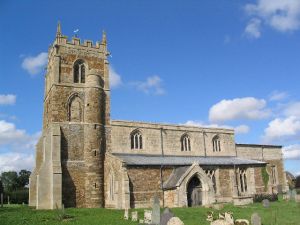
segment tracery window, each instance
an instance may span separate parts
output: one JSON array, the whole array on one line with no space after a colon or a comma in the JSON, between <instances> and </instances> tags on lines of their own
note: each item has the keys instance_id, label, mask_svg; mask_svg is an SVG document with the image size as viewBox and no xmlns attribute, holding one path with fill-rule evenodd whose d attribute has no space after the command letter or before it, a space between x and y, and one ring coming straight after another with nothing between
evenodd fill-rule
<instances>
[{"instance_id":1,"label":"tracery window","mask_svg":"<svg viewBox=\"0 0 300 225\"><path fill-rule=\"evenodd\" d=\"M131 134L131 149L142 149L143 147L143 142L142 135L140 131L137 130L132 133Z\"/></svg>"},{"instance_id":2,"label":"tracery window","mask_svg":"<svg viewBox=\"0 0 300 225\"><path fill-rule=\"evenodd\" d=\"M271 172L272 182L274 185L277 184L277 178L276 174L277 174L276 166L272 166L271 168Z\"/></svg>"},{"instance_id":3,"label":"tracery window","mask_svg":"<svg viewBox=\"0 0 300 225\"><path fill-rule=\"evenodd\" d=\"M208 168L207 170L205 170L206 175L210 178L213 184L213 186L215 193L217 192L216 179L215 170L213 169L209 170Z\"/></svg>"},{"instance_id":4,"label":"tracery window","mask_svg":"<svg viewBox=\"0 0 300 225\"><path fill-rule=\"evenodd\" d=\"M215 136L212 140L213 150L213 152L220 152L221 150L221 145L219 136Z\"/></svg>"},{"instance_id":5,"label":"tracery window","mask_svg":"<svg viewBox=\"0 0 300 225\"><path fill-rule=\"evenodd\" d=\"M85 69L86 71L85 65L83 60L80 59L78 60L74 63L74 83L85 83Z\"/></svg>"},{"instance_id":6,"label":"tracery window","mask_svg":"<svg viewBox=\"0 0 300 225\"><path fill-rule=\"evenodd\" d=\"M240 187L240 191L243 193L247 192L247 176L246 169L240 169L239 172Z\"/></svg>"},{"instance_id":7,"label":"tracery window","mask_svg":"<svg viewBox=\"0 0 300 225\"><path fill-rule=\"evenodd\" d=\"M181 151L191 151L191 144L190 137L186 134L184 134L181 138Z\"/></svg>"}]
</instances>

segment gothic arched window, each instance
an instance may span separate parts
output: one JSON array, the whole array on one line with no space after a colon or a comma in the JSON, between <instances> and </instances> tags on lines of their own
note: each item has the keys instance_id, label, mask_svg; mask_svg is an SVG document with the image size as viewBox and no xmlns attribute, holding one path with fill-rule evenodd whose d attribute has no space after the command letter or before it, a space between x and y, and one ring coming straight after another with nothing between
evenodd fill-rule
<instances>
[{"instance_id":1,"label":"gothic arched window","mask_svg":"<svg viewBox=\"0 0 300 225\"><path fill-rule=\"evenodd\" d=\"M78 60L74 63L74 83L85 83L85 65L83 60L80 59Z\"/></svg>"},{"instance_id":2,"label":"gothic arched window","mask_svg":"<svg viewBox=\"0 0 300 225\"><path fill-rule=\"evenodd\" d=\"M83 120L83 113L82 102L80 98L76 95L75 95L70 98L68 106L68 114L69 112L68 118L70 122L82 122Z\"/></svg>"},{"instance_id":3,"label":"gothic arched window","mask_svg":"<svg viewBox=\"0 0 300 225\"><path fill-rule=\"evenodd\" d=\"M219 136L215 136L212 140L213 150L213 152L220 152L221 151L221 147L220 140Z\"/></svg>"},{"instance_id":4,"label":"gothic arched window","mask_svg":"<svg viewBox=\"0 0 300 225\"><path fill-rule=\"evenodd\" d=\"M131 133L131 149L141 149L143 148L143 144L142 135L140 131L137 130Z\"/></svg>"},{"instance_id":5,"label":"gothic arched window","mask_svg":"<svg viewBox=\"0 0 300 225\"><path fill-rule=\"evenodd\" d=\"M190 138L187 134L184 134L181 138L181 151L191 151L191 147Z\"/></svg>"}]
</instances>

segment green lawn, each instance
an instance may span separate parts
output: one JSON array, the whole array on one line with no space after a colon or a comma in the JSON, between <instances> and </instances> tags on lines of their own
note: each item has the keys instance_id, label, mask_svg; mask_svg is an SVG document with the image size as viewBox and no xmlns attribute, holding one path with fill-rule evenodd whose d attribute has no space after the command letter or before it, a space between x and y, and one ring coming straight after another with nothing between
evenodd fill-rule
<instances>
[{"instance_id":1,"label":"green lawn","mask_svg":"<svg viewBox=\"0 0 300 225\"><path fill-rule=\"evenodd\" d=\"M110 225L129 224L136 225L138 224L130 221L123 220L123 210L95 209L77 209L73 208L65 209L65 214L68 218L61 220L60 218L62 215L61 211L55 210L35 210L26 206L16 205L10 205L0 209L0 225L10 225L27 224L29 225L58 224L99 225ZM229 204L224 207L220 212L229 211L233 212L235 218L245 218L249 220L253 212L257 212L262 218L263 225L300 225L300 203L279 201L271 204L270 208L263 208L261 204L257 203L244 207L235 207ZM176 208L172 209L173 213L177 216L182 219L185 225L210 225L206 220L206 213L212 209L200 207L198 208ZM141 218L143 210L139 209L139 215ZM219 212L214 210L216 216Z\"/></svg>"}]
</instances>

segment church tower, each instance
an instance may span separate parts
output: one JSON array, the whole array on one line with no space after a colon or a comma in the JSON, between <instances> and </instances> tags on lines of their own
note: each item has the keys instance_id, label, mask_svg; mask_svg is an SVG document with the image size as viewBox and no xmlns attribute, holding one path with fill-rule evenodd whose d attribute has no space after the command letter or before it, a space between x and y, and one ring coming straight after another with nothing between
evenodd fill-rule
<instances>
[{"instance_id":1,"label":"church tower","mask_svg":"<svg viewBox=\"0 0 300 225\"><path fill-rule=\"evenodd\" d=\"M63 204L67 207L104 207L104 155L110 144L110 103L109 70L106 34L102 33L102 41L93 45L92 41L86 40L82 43L78 37L73 37L70 43L62 33L60 24L58 23L55 42L49 47L47 71L45 78L45 86L43 128L42 136L39 141L36 148L36 166L30 178L30 191L29 204L40 209L51 209L59 207Z\"/></svg>"}]
</instances>

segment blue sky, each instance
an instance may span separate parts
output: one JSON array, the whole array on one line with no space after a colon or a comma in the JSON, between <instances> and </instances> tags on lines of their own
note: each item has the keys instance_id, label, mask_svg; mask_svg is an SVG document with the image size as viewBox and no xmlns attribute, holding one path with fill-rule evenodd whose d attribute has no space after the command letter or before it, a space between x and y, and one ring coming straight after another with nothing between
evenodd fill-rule
<instances>
[{"instance_id":1,"label":"blue sky","mask_svg":"<svg viewBox=\"0 0 300 225\"><path fill-rule=\"evenodd\" d=\"M287 171L300 174L300 95L299 91L300 53L300 2L296 0L283 1L277 0L227 1L223 0L187 1L149 1L145 0L127 1L16 1L1 0L0 5L0 26L1 30L0 43L0 170L31 168L34 160L34 145L40 133L42 124L44 77L48 46L54 41L57 21L61 21L63 33L71 38L74 34L74 30L79 29L78 36L82 39L100 40L103 28L107 33L109 49L112 55L110 59L112 83L111 105L113 119L174 123L207 126L223 126L236 129L236 143L263 143L283 145Z\"/></svg>"}]
</instances>

